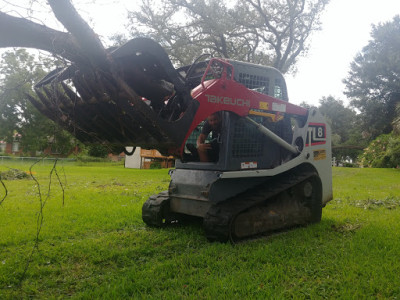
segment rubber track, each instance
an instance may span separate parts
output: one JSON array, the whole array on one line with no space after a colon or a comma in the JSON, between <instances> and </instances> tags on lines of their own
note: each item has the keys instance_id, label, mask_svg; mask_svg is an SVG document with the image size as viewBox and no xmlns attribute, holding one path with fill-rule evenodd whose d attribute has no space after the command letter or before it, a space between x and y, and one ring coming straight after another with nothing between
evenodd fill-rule
<instances>
[{"instance_id":1,"label":"rubber track","mask_svg":"<svg viewBox=\"0 0 400 300\"><path fill-rule=\"evenodd\" d=\"M164 191L158 194L150 196L148 200L144 204L142 208L142 218L145 223L150 226L161 227L165 226L167 224L166 213L168 211L169 199L168 191Z\"/></svg>"},{"instance_id":2,"label":"rubber track","mask_svg":"<svg viewBox=\"0 0 400 300\"><path fill-rule=\"evenodd\" d=\"M285 174L275 177L263 184L225 201L212 206L209 210L204 218L204 227L207 238L211 241L215 241L226 242L230 240L234 243L235 239L232 233L232 226L233 222L238 215L250 208L261 204L269 199L315 175L316 174L312 172L297 174Z\"/></svg>"}]
</instances>

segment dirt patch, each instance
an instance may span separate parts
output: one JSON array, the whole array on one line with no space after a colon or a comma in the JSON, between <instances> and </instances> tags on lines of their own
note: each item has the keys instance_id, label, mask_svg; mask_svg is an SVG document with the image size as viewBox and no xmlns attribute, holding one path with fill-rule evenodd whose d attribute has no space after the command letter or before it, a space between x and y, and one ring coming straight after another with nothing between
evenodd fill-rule
<instances>
[{"instance_id":1,"label":"dirt patch","mask_svg":"<svg viewBox=\"0 0 400 300\"><path fill-rule=\"evenodd\" d=\"M389 209L394 209L400 206L400 200L399 198L391 197L386 197L388 198L380 199L376 199L358 200L353 202L352 205L353 205L360 208L367 209L377 209L375 208L383 207Z\"/></svg>"},{"instance_id":2,"label":"dirt patch","mask_svg":"<svg viewBox=\"0 0 400 300\"><path fill-rule=\"evenodd\" d=\"M119 182L113 182L109 184L99 185L98 184L97 188L104 188L102 189L114 186L121 186L119 187L125 186L125 185Z\"/></svg>"},{"instance_id":3,"label":"dirt patch","mask_svg":"<svg viewBox=\"0 0 400 300\"><path fill-rule=\"evenodd\" d=\"M353 233L359 229L361 228L361 224L358 224L347 223L343 224L337 225L336 224L331 226L332 229L337 232L342 233Z\"/></svg>"}]
</instances>

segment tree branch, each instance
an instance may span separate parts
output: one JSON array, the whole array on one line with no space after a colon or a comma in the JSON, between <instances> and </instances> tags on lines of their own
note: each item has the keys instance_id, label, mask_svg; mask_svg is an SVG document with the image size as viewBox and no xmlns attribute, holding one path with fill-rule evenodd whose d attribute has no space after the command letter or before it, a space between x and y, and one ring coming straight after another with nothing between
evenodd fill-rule
<instances>
[{"instance_id":1,"label":"tree branch","mask_svg":"<svg viewBox=\"0 0 400 300\"><path fill-rule=\"evenodd\" d=\"M90 54L86 56L93 65L108 69L109 67L109 61L105 49L97 35L93 30L81 17L71 3L70 0L47 0L52 9L56 17L73 36L85 53Z\"/></svg>"},{"instance_id":2,"label":"tree branch","mask_svg":"<svg viewBox=\"0 0 400 300\"><path fill-rule=\"evenodd\" d=\"M59 55L71 61L80 61L82 54L80 49L73 39L72 35L59 31L50 28L33 22L23 18L14 17L1 12L0 13L0 47L14 47L35 48Z\"/></svg>"}]
</instances>

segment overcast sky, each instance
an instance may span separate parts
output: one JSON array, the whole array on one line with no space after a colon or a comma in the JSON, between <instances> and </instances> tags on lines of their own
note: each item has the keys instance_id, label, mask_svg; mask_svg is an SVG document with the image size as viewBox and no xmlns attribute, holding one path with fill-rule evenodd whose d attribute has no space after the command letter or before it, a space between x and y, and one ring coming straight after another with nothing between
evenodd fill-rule
<instances>
[{"instance_id":1,"label":"overcast sky","mask_svg":"<svg viewBox=\"0 0 400 300\"><path fill-rule=\"evenodd\" d=\"M400 14L400 0L332 0L322 17L322 31L317 33L312 36L312 45L307 57L300 59L297 66L299 71L294 77L286 76L289 93L290 101L294 103L299 103L303 101L311 104L316 105L322 97L331 95L342 100L347 104L347 100L343 93L344 87L342 80L347 76L350 66L356 54L362 50L367 44L370 39L371 25L391 20L396 14Z\"/></svg>"}]
</instances>

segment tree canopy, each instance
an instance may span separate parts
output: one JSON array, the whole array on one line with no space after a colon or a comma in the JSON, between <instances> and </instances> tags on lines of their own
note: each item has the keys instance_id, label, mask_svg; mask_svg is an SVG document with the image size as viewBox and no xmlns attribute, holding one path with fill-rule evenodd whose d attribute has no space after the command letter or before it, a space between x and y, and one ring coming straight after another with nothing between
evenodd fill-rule
<instances>
[{"instance_id":1,"label":"tree canopy","mask_svg":"<svg viewBox=\"0 0 400 300\"><path fill-rule=\"evenodd\" d=\"M165 48L172 59L179 65L191 64L195 58L204 53L209 53L217 56L273 66L283 72L294 70L298 57L306 53L310 42L311 33L320 29L320 17L329 0L247 0L243 1L211 0L142 0L138 10L129 13L132 37L145 36L153 38ZM0 10L0 47L25 47L41 49L61 56L73 62L98 64L100 60L106 65L107 60L104 48L96 34L79 15L69 0L45 0L37 2L48 3L55 16L68 32L59 31L27 19L15 17ZM121 41L121 37L116 35L115 40Z\"/></svg>"},{"instance_id":2,"label":"tree canopy","mask_svg":"<svg viewBox=\"0 0 400 300\"><path fill-rule=\"evenodd\" d=\"M349 108L345 107L342 100L338 100L331 96L327 97L323 97L319 102L319 109L322 114L326 117L331 127L333 133L337 135L337 144L345 142L350 139L350 129L354 126L356 113Z\"/></svg>"},{"instance_id":3,"label":"tree canopy","mask_svg":"<svg viewBox=\"0 0 400 300\"><path fill-rule=\"evenodd\" d=\"M28 99L28 95L33 96L34 94L33 85L41 79L47 72L49 66L53 66L53 61L46 57L42 57L39 64L33 55L28 53L25 49L17 49L17 50L4 53L0 62L0 72L3 76L0 80L0 138L12 143L15 133L21 136L21 145L24 151L38 151L43 150L49 146L53 146L52 150L57 152L66 153L72 148L73 144L72 137L47 118L37 111L32 105Z\"/></svg>"},{"instance_id":4,"label":"tree canopy","mask_svg":"<svg viewBox=\"0 0 400 300\"><path fill-rule=\"evenodd\" d=\"M142 0L138 10L130 12L131 30L133 36L149 36L161 43L178 65L188 65L197 57L202 54L207 53L217 56L273 66L284 73L294 69L298 56L306 53L309 45L310 35L315 31L320 29L319 18L329 0L250 0L238 1L216 0L162 0L156 1Z\"/></svg>"},{"instance_id":5,"label":"tree canopy","mask_svg":"<svg viewBox=\"0 0 400 300\"><path fill-rule=\"evenodd\" d=\"M400 168L400 137L395 135L393 132L389 134L383 134L379 136L369 144L360 157L360 164L365 167L392 168Z\"/></svg>"},{"instance_id":6,"label":"tree canopy","mask_svg":"<svg viewBox=\"0 0 400 300\"><path fill-rule=\"evenodd\" d=\"M345 94L351 99L351 105L360 111L363 122L363 130L373 139L383 133L387 134L393 130L392 123L396 118L396 106L400 101L400 16L395 16L391 21L373 26L371 34L372 39L369 42L355 58L351 65L351 69L347 77L344 81L346 85L346 90Z\"/></svg>"}]
</instances>

